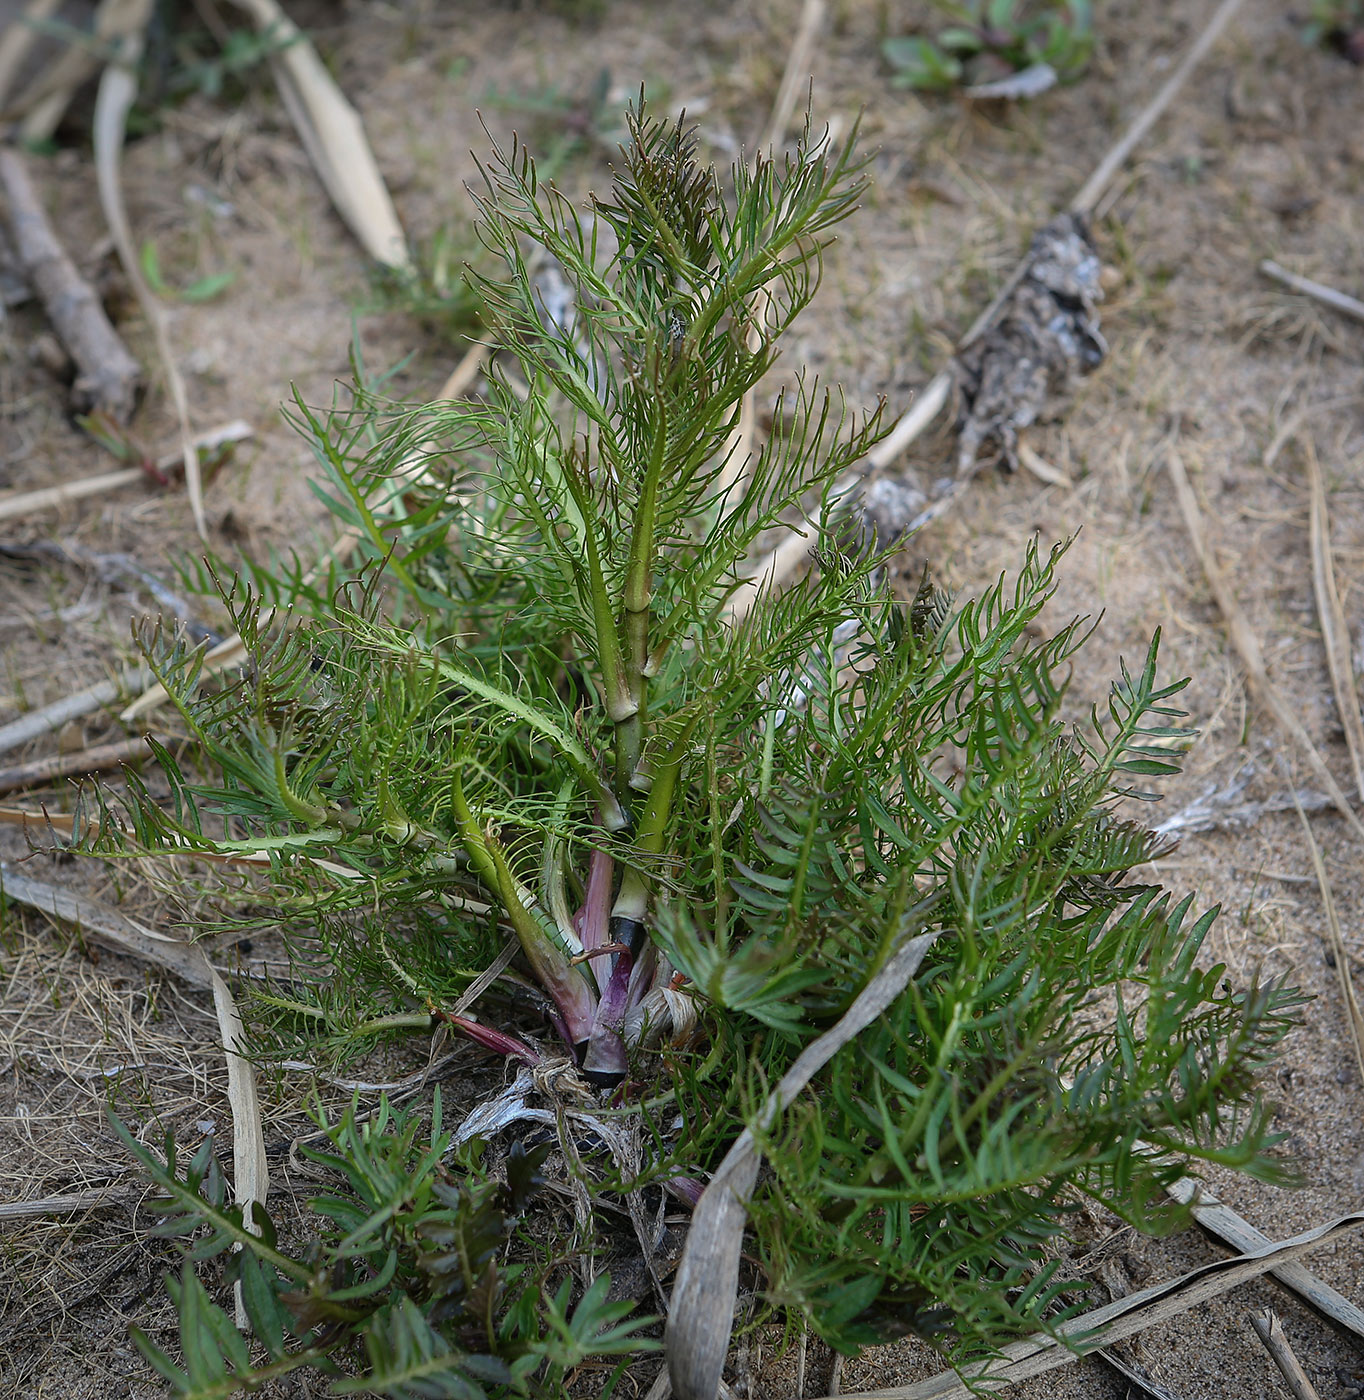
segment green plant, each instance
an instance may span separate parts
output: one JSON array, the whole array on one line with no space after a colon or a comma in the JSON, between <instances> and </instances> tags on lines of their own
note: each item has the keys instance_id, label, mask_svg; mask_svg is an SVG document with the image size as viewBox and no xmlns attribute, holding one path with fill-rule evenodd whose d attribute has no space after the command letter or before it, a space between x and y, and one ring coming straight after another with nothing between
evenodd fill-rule
<instances>
[{"instance_id":1,"label":"green plant","mask_svg":"<svg viewBox=\"0 0 1364 1400\"><path fill-rule=\"evenodd\" d=\"M524 1211L544 1183L539 1170L547 1148L526 1152L518 1142L505 1159L505 1183L490 1179L467 1152L462 1176L442 1165L450 1150L437 1089L429 1135L416 1115L392 1111L385 1099L371 1121L358 1122L353 1107L335 1124L318 1115L329 1147L300 1149L311 1161L335 1172L336 1188L309 1203L320 1228L300 1256L284 1251L271 1218L257 1203L248 1222L240 1206L230 1205L210 1135L180 1172L175 1139L166 1135L164 1164L111 1115L114 1129L164 1195L149 1206L164 1217L154 1234L192 1240L181 1277L167 1282L179 1313L184 1370L135 1327L134 1342L180 1398L207 1400L258 1386L306 1366L340 1378L330 1393L481 1400L487 1396L551 1392L569 1371L591 1357L628 1356L658 1345L638 1333L652 1318L625 1323L633 1304L607 1301L610 1275L601 1274L570 1309L571 1284L550 1249L527 1247L511 1267L502 1258ZM192 1265L226 1257L225 1282L235 1283L257 1345L257 1356L198 1279ZM347 1379L336 1363L362 1343L365 1361L361 1379Z\"/></svg>"},{"instance_id":2,"label":"green plant","mask_svg":"<svg viewBox=\"0 0 1364 1400\"><path fill-rule=\"evenodd\" d=\"M187 302L204 302L212 300L228 289L236 279L236 272L232 270L206 275L178 291L167 284L161 270L159 256L154 242L147 240L142 246L139 259L143 274L150 289L160 296L174 297Z\"/></svg>"},{"instance_id":3,"label":"green plant","mask_svg":"<svg viewBox=\"0 0 1364 1400\"><path fill-rule=\"evenodd\" d=\"M1128 876L1160 853L1160 843L1118 808L1170 773L1190 736L1150 653L1089 715L1067 720L1067 673L1089 634L1082 623L1038 629L1061 554L1029 548L1018 574L963 602L926 584L906 603L885 582L886 558L827 495L881 431L806 380L775 416L789 428L737 462L739 414L818 285L825 247L864 189L855 152L806 135L790 159L735 166L728 185L696 162L690 133L637 112L611 194L583 212L541 180L524 149L495 150L477 199L482 239L506 274L475 280L493 332L516 369L493 369L487 404L388 405L364 382L328 413L295 405L325 475L318 492L366 551L361 570L313 584L300 565L254 565L237 581L209 568L250 660L230 681L208 684L200 653L159 627L142 632L144 650L218 779L194 778L156 746L172 795L167 807L131 778L130 801L89 811L85 847L111 856L166 849L268 856L271 870L217 926L247 931L262 914L293 932L293 980L256 996L253 1015L258 1053L345 1059L385 1036L443 1021L484 1047L595 1092L596 1147L572 1153L599 1193L665 1188L687 1200L809 1040L839 1017L909 933L939 933L919 977L764 1135L772 1167L751 1204L763 1294L845 1351L914 1329L963 1362L1048 1319L1060 1285L1048 1253L1078 1195L1089 1194L1145 1230L1180 1221L1161 1188L1209 1161L1284 1180L1256 1077L1293 1021L1298 995L1280 984L1238 990L1196 962L1212 918ZM822 497L811 576L738 616L727 608L750 548L809 496ZM576 294L570 315L550 316L529 269L533 247L552 255ZM510 938L518 960L473 1003L455 1006ZM639 1157L603 1166L601 1134L632 1133Z\"/></svg>"},{"instance_id":4,"label":"green plant","mask_svg":"<svg viewBox=\"0 0 1364 1400\"><path fill-rule=\"evenodd\" d=\"M1302 42L1309 45L1331 45L1356 64L1364 63L1364 0L1313 0L1307 21L1301 25Z\"/></svg>"},{"instance_id":5,"label":"green plant","mask_svg":"<svg viewBox=\"0 0 1364 1400\"><path fill-rule=\"evenodd\" d=\"M894 85L926 90L947 90L965 81L978 81L987 74L968 75L968 69L986 60L1011 72L1042 64L1049 65L1062 80L1078 76L1088 62L1092 44L1092 7L1089 0L953 0L933 0L934 7L954 22L931 39L919 35L887 38L882 52L895 70Z\"/></svg>"}]
</instances>

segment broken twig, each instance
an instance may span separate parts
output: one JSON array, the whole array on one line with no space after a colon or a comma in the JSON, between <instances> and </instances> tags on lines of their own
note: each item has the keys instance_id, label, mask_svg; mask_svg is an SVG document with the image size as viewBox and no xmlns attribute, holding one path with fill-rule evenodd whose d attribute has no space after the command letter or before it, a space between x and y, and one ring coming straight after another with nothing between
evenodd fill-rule
<instances>
[{"instance_id":1,"label":"broken twig","mask_svg":"<svg viewBox=\"0 0 1364 1400\"><path fill-rule=\"evenodd\" d=\"M146 743L142 735L138 737L91 747L74 753L50 757L0 770L0 795L40 786L46 786L63 778L102 772L147 755Z\"/></svg>"},{"instance_id":2,"label":"broken twig","mask_svg":"<svg viewBox=\"0 0 1364 1400\"><path fill-rule=\"evenodd\" d=\"M101 412L124 424L131 418L142 382L141 368L112 326L94 289L82 277L62 247L35 192L23 157L15 150L0 147L0 184L3 188L18 255L24 274L42 301L51 325L77 366L77 375L72 387L72 404L80 413Z\"/></svg>"},{"instance_id":3,"label":"broken twig","mask_svg":"<svg viewBox=\"0 0 1364 1400\"><path fill-rule=\"evenodd\" d=\"M149 474L143 466L134 466L52 487L0 495L0 519L27 518L36 513L148 479ZM236 420L216 428L194 435L192 440L197 450L208 452L254 436L251 425L242 420ZM179 465L183 459L182 450L160 457L154 465L161 474Z\"/></svg>"},{"instance_id":4,"label":"broken twig","mask_svg":"<svg viewBox=\"0 0 1364 1400\"><path fill-rule=\"evenodd\" d=\"M1296 1400L1319 1400L1318 1395L1289 1344L1286 1334L1278 1317L1272 1310L1267 1310L1262 1314L1249 1314L1248 1321L1281 1372L1285 1381Z\"/></svg>"},{"instance_id":5,"label":"broken twig","mask_svg":"<svg viewBox=\"0 0 1364 1400\"><path fill-rule=\"evenodd\" d=\"M1357 320L1364 321L1364 302L1323 284L1290 272L1271 260L1264 260L1258 265L1261 274L1273 280Z\"/></svg>"},{"instance_id":6,"label":"broken twig","mask_svg":"<svg viewBox=\"0 0 1364 1400\"><path fill-rule=\"evenodd\" d=\"M1110 149L1068 207L1072 213L1089 216L1095 209L1117 174L1219 38L1245 0L1223 0L1202 33L1163 86ZM864 460L840 477L828 491L833 501L860 490L871 473L887 466L933 423L950 398L956 374L951 364L928 382L886 438ZM747 576L731 594L726 612L734 621L745 617L761 590L781 588L792 578L809 552L808 537L817 533L817 526L808 516L789 528L794 533L745 570ZM958 353L972 345L991 325L1030 267L1030 259L1025 256L958 343ZM908 535L947 511L960 494L960 485L925 507L903 532Z\"/></svg>"}]
</instances>

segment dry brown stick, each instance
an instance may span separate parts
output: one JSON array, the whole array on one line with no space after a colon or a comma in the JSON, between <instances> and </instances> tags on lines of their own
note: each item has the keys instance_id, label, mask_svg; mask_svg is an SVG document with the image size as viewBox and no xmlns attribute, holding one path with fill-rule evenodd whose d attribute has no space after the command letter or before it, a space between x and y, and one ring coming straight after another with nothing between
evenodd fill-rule
<instances>
[{"instance_id":1,"label":"dry brown stick","mask_svg":"<svg viewBox=\"0 0 1364 1400\"><path fill-rule=\"evenodd\" d=\"M757 1134L767 1132L823 1065L874 1021L903 991L939 933L935 930L903 941L860 993L840 1020L802 1051L757 1112L755 1127L746 1127L719 1165L696 1207L675 1282L665 1337L670 1378L678 1400L713 1400L719 1388L731 1332L748 1198L755 1187L762 1154Z\"/></svg>"},{"instance_id":2,"label":"dry brown stick","mask_svg":"<svg viewBox=\"0 0 1364 1400\"><path fill-rule=\"evenodd\" d=\"M1310 493L1310 539L1314 593L1339 716L1350 754L1359 795L1364 801L1364 722L1361 718L1359 697L1355 685L1348 630L1338 592L1332 563L1326 493L1312 438L1308 435L1303 438Z\"/></svg>"},{"instance_id":3,"label":"dry brown stick","mask_svg":"<svg viewBox=\"0 0 1364 1400\"><path fill-rule=\"evenodd\" d=\"M1345 944L1331 885L1321 852L1310 824L1300 804L1296 804L1305 835L1319 888L1327 921L1328 932L1355 1054L1360 1081L1364 1084L1364 1019L1354 987L1348 950Z\"/></svg>"},{"instance_id":4,"label":"dry brown stick","mask_svg":"<svg viewBox=\"0 0 1364 1400\"><path fill-rule=\"evenodd\" d=\"M146 756L147 751L144 737L138 737L91 747L78 752L50 757L0 770L0 794L7 794L37 786L45 786L63 778L106 771L133 759Z\"/></svg>"},{"instance_id":5,"label":"dry brown stick","mask_svg":"<svg viewBox=\"0 0 1364 1400\"><path fill-rule=\"evenodd\" d=\"M1320 1400L1318 1395L1289 1344L1286 1334L1278 1317L1272 1310L1267 1310L1262 1314L1250 1314L1248 1318L1250 1325L1266 1348L1296 1400Z\"/></svg>"},{"instance_id":6,"label":"dry brown stick","mask_svg":"<svg viewBox=\"0 0 1364 1400\"><path fill-rule=\"evenodd\" d=\"M1166 454L1167 464L1189 535L1211 592L1223 617L1231 640L1245 667L1250 688L1299 746L1314 772L1331 797L1334 805L1358 837L1364 840L1364 827L1293 709L1269 676L1258 640L1232 589L1204 541L1200 511L1181 458L1172 447Z\"/></svg>"},{"instance_id":7,"label":"dry brown stick","mask_svg":"<svg viewBox=\"0 0 1364 1400\"><path fill-rule=\"evenodd\" d=\"M111 1206L127 1205L138 1199L140 1192L117 1188L104 1187L31 1200L0 1203L0 1224L17 1221L64 1216Z\"/></svg>"},{"instance_id":8,"label":"dry brown stick","mask_svg":"<svg viewBox=\"0 0 1364 1400\"><path fill-rule=\"evenodd\" d=\"M1168 1194L1183 1205L1192 1203L1194 1219L1200 1227L1238 1252L1249 1253L1268 1246L1272 1241L1211 1194L1206 1187L1189 1178L1182 1178L1167 1188ZM1364 1311L1314 1275L1302 1264L1288 1263L1271 1270L1270 1277L1297 1295L1300 1300L1358 1344L1364 1343Z\"/></svg>"},{"instance_id":9,"label":"dry brown stick","mask_svg":"<svg viewBox=\"0 0 1364 1400\"><path fill-rule=\"evenodd\" d=\"M1271 260L1264 260L1259 265L1259 272L1271 279L1357 320L1364 321L1364 302L1323 284L1290 272Z\"/></svg>"},{"instance_id":10,"label":"dry brown stick","mask_svg":"<svg viewBox=\"0 0 1364 1400\"><path fill-rule=\"evenodd\" d=\"M985 1386L1002 1387L1041 1375L1078 1360L1081 1350L1119 1342L1190 1310L1328 1244L1335 1243L1364 1227L1364 1212L1356 1212L1252 1253L1200 1266L1179 1277L1129 1295L1058 1325L1055 1334L1037 1334L1002 1347L999 1357L970 1372L967 1379L955 1372L946 1372L914 1385L857 1393L857 1400L969 1400Z\"/></svg>"},{"instance_id":11,"label":"dry brown stick","mask_svg":"<svg viewBox=\"0 0 1364 1400\"><path fill-rule=\"evenodd\" d=\"M0 494L0 521L16 518L27 518L36 513L148 479L148 473L141 465L32 491ZM195 435L193 440L197 450L208 451L252 437L254 429L243 420L235 420L219 427ZM158 471L163 473L179 465L183 459L183 449L159 458L155 464Z\"/></svg>"},{"instance_id":12,"label":"dry brown stick","mask_svg":"<svg viewBox=\"0 0 1364 1400\"><path fill-rule=\"evenodd\" d=\"M72 391L74 404L80 412L99 411L125 423L131 418L142 381L141 369L112 326L95 291L81 276L56 237L34 189L22 156L12 149L0 148L0 184L4 191L16 248L25 275L41 299L51 324L78 368Z\"/></svg>"},{"instance_id":13,"label":"dry brown stick","mask_svg":"<svg viewBox=\"0 0 1364 1400\"><path fill-rule=\"evenodd\" d=\"M1112 146L1068 207L1074 212L1088 214L1092 211L1122 166L1163 113L1245 0L1224 0L1170 78ZM931 425L948 401L955 379L950 366L933 376L889 434L866 459L840 477L830 490L832 500L859 489L868 472L887 465ZM747 577L734 591L727 606L727 615L736 621L746 616L761 589L781 587L793 576L808 553L806 537L818 528L808 517L791 527L793 534L752 565ZM957 351L966 349L988 329L1028 269L1028 258L1021 259L992 300L958 342ZM911 524L908 534L945 512L961 493L962 482Z\"/></svg>"}]
</instances>

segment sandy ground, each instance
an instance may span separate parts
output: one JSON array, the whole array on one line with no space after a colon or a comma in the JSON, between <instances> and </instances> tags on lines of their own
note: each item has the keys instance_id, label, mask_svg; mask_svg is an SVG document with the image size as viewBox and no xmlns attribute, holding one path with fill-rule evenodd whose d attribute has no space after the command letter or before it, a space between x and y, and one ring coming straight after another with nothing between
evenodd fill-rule
<instances>
[{"instance_id":1,"label":"sandy ground","mask_svg":"<svg viewBox=\"0 0 1364 1400\"><path fill-rule=\"evenodd\" d=\"M1050 617L1103 613L1074 685L1078 699L1101 699L1121 655L1136 660L1159 625L1168 669L1194 678L1184 700L1202 734L1164 806L1171 810L1253 762L1249 799L1314 785L1298 753L1250 694L1189 542L1165 463L1175 446L1189 469L1212 543L1262 644L1270 672L1346 787L1352 784L1312 597L1302 445L1265 455L1287 423L1303 413L1326 477L1335 565L1351 634L1364 648L1364 329L1259 279L1263 256L1358 294L1364 231L1364 76L1331 54L1303 49L1279 5L1253 0L1127 170L1095 232L1112 274L1103 324L1112 352L1063 420L1034 430L1027 440L1070 484L985 473L959 508L908 544L903 565L969 591L1017 562L1029 534L1049 543L1077 534ZM881 37L910 27L911 6L840 0L813 62L816 114L849 124L860 110L877 184L830 257L825 289L773 375L772 394L799 363L843 384L851 402L905 406L1008 271L1036 225L1062 206L1211 12L1206 2L1116 0L1101 7L1099 49L1086 80L1018 110L917 97L891 88L878 56ZM327 403L356 343L375 371L403 362L398 391L433 394L461 350L429 324L378 305L362 256L330 210L271 89L259 80L236 105L193 97L126 152L127 193L139 240L154 240L166 280L177 287L222 270L237 276L219 300L169 308L197 427L245 416L258 435L212 482L206 503L215 550L320 549L330 534L306 481L311 463L278 408L294 384L310 403ZM799 8L793 0L606 6L598 23L576 23L552 9L412 1L298 8L364 119L405 224L417 242L468 238L474 150L513 127L560 158L560 182L582 192L607 182L588 95L605 68L614 94L647 85L657 101L694 112L720 161L764 124ZM227 1112L209 1002L147 968L85 948L66 930L12 908L0 915L0 1197L27 1200L122 1178L126 1168L101 1117L105 1100L191 1137ZM1284 1237L1358 1207L1364 1197L1364 1098L1301 825L1292 811L1187 840L1161 867L1168 885L1224 907L1208 951L1238 979L1287 973L1316 997L1277 1071L1278 1121L1306 1185L1291 1193L1219 1178L1221 1197L1272 1237ZM148 1397L162 1393L125 1337L129 1320L171 1340L159 1279L173 1257L122 1210L0 1226L0 1395ZM146 595L53 564L0 561L0 722L100 679L132 654L128 621L150 607ZM1133 1349L1152 1375L1183 1400L1279 1395L1279 1378L1246 1324L1247 1311L1273 1304L1322 1397L1346 1395L1336 1368L1357 1369L1361 1358L1280 1289L1258 1283L1144 1334ZM67 420L64 387L29 359L43 320L31 304L12 310L0 331L0 491L49 485L111 469L108 455ZM0 541L128 552L153 571L195 543L184 497L147 484L28 520L0 522ZM114 285L80 121L33 170L64 239L90 274ZM1112 1240L1108 1287L1142 1286L1222 1254L1193 1231L1168 1241ZM1359 977L1359 849L1335 815L1313 817ZM923 1346L877 1350L842 1368L844 1393L909 1382L940 1369ZM756 1340L735 1354L734 1389L755 1398L792 1396L796 1359ZM145 884L42 855L28 873L130 900L155 919ZM1093 1359L1016 1391L1021 1400L1126 1394ZM1312 1256L1313 1271L1358 1302L1364 1246L1354 1240ZM138 442L162 451L175 437L165 393L155 387L133 426ZM296 1082L274 1090L269 1123L280 1155L301 1123ZM951 461L946 435L916 444L902 470L932 481ZM151 336L124 293L115 299L128 342L150 364ZM123 735L107 714L58 737L65 748ZM825 1394L832 1358L810 1346L805 1393ZM7 800L69 811L71 790L58 787ZM0 856L25 855L23 836L2 829ZM6 762L54 751L51 737ZM626 1382L647 1388L652 1361Z\"/></svg>"}]
</instances>

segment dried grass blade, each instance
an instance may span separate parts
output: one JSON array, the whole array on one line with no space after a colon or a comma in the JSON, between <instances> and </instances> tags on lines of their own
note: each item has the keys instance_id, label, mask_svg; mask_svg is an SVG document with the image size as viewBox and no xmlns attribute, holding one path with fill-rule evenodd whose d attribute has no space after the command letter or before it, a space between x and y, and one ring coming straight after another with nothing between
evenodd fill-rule
<instances>
[{"instance_id":1,"label":"dried grass blade","mask_svg":"<svg viewBox=\"0 0 1364 1400\"><path fill-rule=\"evenodd\" d=\"M1314 593L1338 711L1351 757L1358 791L1364 801L1364 722L1361 718L1359 697L1355 686L1347 626L1336 584L1331 556L1328 504L1320 467L1312 440L1310 436L1303 439L1310 491L1310 536Z\"/></svg>"},{"instance_id":2,"label":"dried grass blade","mask_svg":"<svg viewBox=\"0 0 1364 1400\"><path fill-rule=\"evenodd\" d=\"M242 1208L245 1221L255 1231L251 1209L255 1203L265 1206L269 1189L269 1178L255 1065L245 1056L245 1031L234 997L226 982L200 951L211 977L215 1008L227 1065L228 1080L227 1089L233 1122L234 1164L234 1201ZM237 1326L245 1331L249 1324L239 1281L234 1288Z\"/></svg>"},{"instance_id":3,"label":"dried grass blade","mask_svg":"<svg viewBox=\"0 0 1364 1400\"><path fill-rule=\"evenodd\" d=\"M1202 1185L1189 1178L1182 1178L1167 1188L1167 1193L1182 1204L1192 1204L1193 1217L1200 1227L1238 1252L1252 1252L1271 1244L1270 1239L1222 1203ZM1289 1263L1271 1270L1271 1276L1329 1322L1341 1330L1357 1344L1364 1343L1364 1311L1319 1279L1301 1264Z\"/></svg>"},{"instance_id":4,"label":"dried grass blade","mask_svg":"<svg viewBox=\"0 0 1364 1400\"><path fill-rule=\"evenodd\" d=\"M126 34L119 43L117 57L107 65L100 81L95 108L93 138L97 182L101 204L123 268L150 323L180 429L186 484L194 521L201 538L207 539L199 461L193 439L185 387L171 347L164 310L145 279L129 225L120 182L120 167L127 117L137 95L137 81L133 68L141 53L145 27L151 11L151 0L138 0L145 14L138 32Z\"/></svg>"},{"instance_id":5,"label":"dried grass blade","mask_svg":"<svg viewBox=\"0 0 1364 1400\"><path fill-rule=\"evenodd\" d=\"M1223 616L1231 640L1242 660L1251 689L1300 747L1316 775L1331 796L1334 805L1358 837L1364 840L1364 827L1295 712L1269 677L1258 640L1225 577L1204 542L1201 513L1181 458L1172 447L1167 453L1167 465L1193 546L1211 591Z\"/></svg>"},{"instance_id":6,"label":"dried grass blade","mask_svg":"<svg viewBox=\"0 0 1364 1400\"><path fill-rule=\"evenodd\" d=\"M28 906L80 929L90 940L114 952L161 966L191 985L207 990L212 990L215 973L202 949L180 940L151 931L100 900L75 894L21 873L8 863L0 863L0 888L6 898Z\"/></svg>"},{"instance_id":7,"label":"dried grass blade","mask_svg":"<svg viewBox=\"0 0 1364 1400\"><path fill-rule=\"evenodd\" d=\"M1177 1278L1127 1296L1061 1324L1056 1335L1037 1334L1003 1347L1000 1357L964 1376L949 1371L910 1386L856 1393L857 1400L970 1400L985 1387L1000 1388L1041 1375L1077 1360L1083 1351L1070 1349L1067 1343L1086 1351L1116 1343L1201 1305L1312 1251L1340 1241L1364 1227L1364 1212L1355 1212L1255 1252L1201 1266Z\"/></svg>"},{"instance_id":8,"label":"dried grass blade","mask_svg":"<svg viewBox=\"0 0 1364 1400\"><path fill-rule=\"evenodd\" d=\"M718 1391L732 1327L747 1202L756 1182L762 1154L753 1126L741 1133L713 1176L695 1210L672 1296L666 1334L668 1368L674 1393L681 1400L713 1400ZM853 1040L892 1004L917 971L939 932L931 931L904 941L867 984L838 1023L804 1049L763 1104L757 1116L759 1132L767 1131L828 1060Z\"/></svg>"},{"instance_id":9,"label":"dried grass blade","mask_svg":"<svg viewBox=\"0 0 1364 1400\"><path fill-rule=\"evenodd\" d=\"M200 946L150 930L103 903L27 877L0 862L0 886L5 896L75 925L108 948L158 964L195 986L212 991L227 1068L227 1090L234 1126L234 1196L250 1222L252 1202L265 1203L270 1187L255 1069L244 1053L245 1037L243 1024L230 988ZM247 1321L238 1291L238 1325L246 1327Z\"/></svg>"},{"instance_id":10,"label":"dried grass blade","mask_svg":"<svg viewBox=\"0 0 1364 1400\"><path fill-rule=\"evenodd\" d=\"M1296 807L1303 826L1327 921L1329 936L1356 1058L1361 1083L1364 1083L1364 1018L1355 991L1351 974L1349 953L1345 944L1331 885L1321 852L1310 824L1300 805Z\"/></svg>"},{"instance_id":11,"label":"dried grass blade","mask_svg":"<svg viewBox=\"0 0 1364 1400\"><path fill-rule=\"evenodd\" d=\"M399 271L414 270L403 230L368 141L359 114L341 92L312 45L275 0L233 0L250 15L260 33L269 33L281 46L269 58L285 105L313 164L337 210L371 258Z\"/></svg>"}]
</instances>

